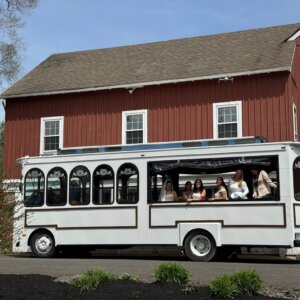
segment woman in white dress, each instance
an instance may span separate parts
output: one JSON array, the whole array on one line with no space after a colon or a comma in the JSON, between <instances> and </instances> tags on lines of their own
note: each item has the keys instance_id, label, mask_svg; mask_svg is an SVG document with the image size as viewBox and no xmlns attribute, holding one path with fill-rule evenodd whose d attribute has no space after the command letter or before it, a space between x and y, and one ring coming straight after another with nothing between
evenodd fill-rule
<instances>
[{"instance_id":1,"label":"woman in white dress","mask_svg":"<svg viewBox=\"0 0 300 300\"><path fill-rule=\"evenodd\" d=\"M217 191L214 195L213 197L209 198L209 200L228 200L228 193L226 185L223 178L221 177L217 177L216 181Z\"/></svg>"},{"instance_id":2,"label":"woman in white dress","mask_svg":"<svg viewBox=\"0 0 300 300\"><path fill-rule=\"evenodd\" d=\"M184 200L191 199L192 197L193 192L192 187L192 183L189 181L188 180L185 184L185 188L181 195L181 199Z\"/></svg>"},{"instance_id":3,"label":"woman in white dress","mask_svg":"<svg viewBox=\"0 0 300 300\"><path fill-rule=\"evenodd\" d=\"M189 201L194 201L205 200L206 195L206 191L204 187L201 179L199 178L198 177L195 181L192 196L193 197L186 200Z\"/></svg>"},{"instance_id":4,"label":"woman in white dress","mask_svg":"<svg viewBox=\"0 0 300 300\"><path fill-rule=\"evenodd\" d=\"M175 201L177 197L177 195L176 191L173 190L173 185L171 180L167 180L165 181L160 193L159 201L164 202Z\"/></svg>"},{"instance_id":5,"label":"woman in white dress","mask_svg":"<svg viewBox=\"0 0 300 300\"><path fill-rule=\"evenodd\" d=\"M248 196L249 191L248 187L246 183L243 179L243 171L242 169L238 169L233 176L229 179L229 183L228 183L230 198L233 199L247 199L247 194Z\"/></svg>"}]
</instances>

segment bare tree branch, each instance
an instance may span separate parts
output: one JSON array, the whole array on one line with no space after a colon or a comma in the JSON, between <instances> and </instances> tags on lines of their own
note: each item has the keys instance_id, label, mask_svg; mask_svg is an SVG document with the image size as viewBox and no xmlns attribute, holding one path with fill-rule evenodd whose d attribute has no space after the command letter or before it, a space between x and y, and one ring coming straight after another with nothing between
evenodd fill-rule
<instances>
[{"instance_id":1,"label":"bare tree branch","mask_svg":"<svg viewBox=\"0 0 300 300\"><path fill-rule=\"evenodd\" d=\"M18 29L22 28L25 25L22 21L22 16L37 6L39 0L0 0L0 85L5 81L10 82L14 80L19 72L20 71L22 47L22 41L18 34Z\"/></svg>"}]
</instances>

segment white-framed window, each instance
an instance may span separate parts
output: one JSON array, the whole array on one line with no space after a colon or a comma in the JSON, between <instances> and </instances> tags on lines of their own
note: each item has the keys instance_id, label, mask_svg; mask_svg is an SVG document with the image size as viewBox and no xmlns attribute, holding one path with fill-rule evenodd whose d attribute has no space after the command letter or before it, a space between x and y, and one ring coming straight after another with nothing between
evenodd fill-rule
<instances>
[{"instance_id":1,"label":"white-framed window","mask_svg":"<svg viewBox=\"0 0 300 300\"><path fill-rule=\"evenodd\" d=\"M41 118L40 139L40 154L49 154L56 153L56 150L63 147L63 133L64 117L62 116L59 116L55 117L49 117Z\"/></svg>"},{"instance_id":2,"label":"white-framed window","mask_svg":"<svg viewBox=\"0 0 300 300\"><path fill-rule=\"evenodd\" d=\"M133 111L123 111L122 114L122 144L138 144L147 143L147 110L135 110Z\"/></svg>"},{"instance_id":3,"label":"white-framed window","mask_svg":"<svg viewBox=\"0 0 300 300\"><path fill-rule=\"evenodd\" d=\"M231 102L221 102L213 104L213 130L215 139L223 138L238 137L242 137L242 101L233 101Z\"/></svg>"},{"instance_id":4,"label":"white-framed window","mask_svg":"<svg viewBox=\"0 0 300 300\"><path fill-rule=\"evenodd\" d=\"M292 107L293 111L293 129L294 141L297 142L298 140L298 129L297 112L297 107L295 103L294 102Z\"/></svg>"}]
</instances>

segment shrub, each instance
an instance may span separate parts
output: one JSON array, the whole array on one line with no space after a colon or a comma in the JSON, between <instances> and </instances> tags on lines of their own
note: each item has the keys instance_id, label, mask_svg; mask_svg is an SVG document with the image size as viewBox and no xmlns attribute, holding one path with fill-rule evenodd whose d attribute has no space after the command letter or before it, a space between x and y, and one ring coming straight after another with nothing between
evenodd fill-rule
<instances>
[{"instance_id":1,"label":"shrub","mask_svg":"<svg viewBox=\"0 0 300 300\"><path fill-rule=\"evenodd\" d=\"M123 273L119 276L120 281L121 280L129 280L136 281L136 282L140 281L140 280L139 276L135 274Z\"/></svg>"},{"instance_id":2,"label":"shrub","mask_svg":"<svg viewBox=\"0 0 300 300\"><path fill-rule=\"evenodd\" d=\"M10 193L5 194L1 188L0 191L0 253L4 254L8 254L12 252L13 230L15 229L17 232L20 228L16 228L14 223L17 219L15 216L15 214L17 207L20 203L17 203L13 194L8 194ZM1 177L0 175L0 180L2 180Z\"/></svg>"},{"instance_id":3,"label":"shrub","mask_svg":"<svg viewBox=\"0 0 300 300\"><path fill-rule=\"evenodd\" d=\"M226 274L216 278L209 284L210 295L213 296L223 298L233 298L239 294L244 295L254 295L258 293L263 290L263 281L260 275L256 271L250 270L243 270L237 272L232 275L228 275Z\"/></svg>"},{"instance_id":4,"label":"shrub","mask_svg":"<svg viewBox=\"0 0 300 300\"><path fill-rule=\"evenodd\" d=\"M157 280L158 281L162 282L177 283L184 285L188 283L189 282L190 274L183 266L175 263L166 263L158 266L155 271L155 276Z\"/></svg>"},{"instance_id":5,"label":"shrub","mask_svg":"<svg viewBox=\"0 0 300 300\"><path fill-rule=\"evenodd\" d=\"M227 298L232 299L239 294L238 288L237 286L230 275L225 274L216 278L210 282L209 287L210 295L214 297Z\"/></svg>"},{"instance_id":6,"label":"shrub","mask_svg":"<svg viewBox=\"0 0 300 300\"><path fill-rule=\"evenodd\" d=\"M254 295L263 290L263 281L260 275L256 271L252 270L241 270L243 271L239 271L232 275L232 279L235 284L237 285L238 289L241 294Z\"/></svg>"},{"instance_id":7,"label":"shrub","mask_svg":"<svg viewBox=\"0 0 300 300\"><path fill-rule=\"evenodd\" d=\"M113 274L109 272L104 271L100 269L96 269L94 270L89 270L86 272L80 277L76 279L74 279L72 283L77 287L79 287L83 290L86 290L95 289L101 284L106 282L113 281L117 280L117 277Z\"/></svg>"}]
</instances>

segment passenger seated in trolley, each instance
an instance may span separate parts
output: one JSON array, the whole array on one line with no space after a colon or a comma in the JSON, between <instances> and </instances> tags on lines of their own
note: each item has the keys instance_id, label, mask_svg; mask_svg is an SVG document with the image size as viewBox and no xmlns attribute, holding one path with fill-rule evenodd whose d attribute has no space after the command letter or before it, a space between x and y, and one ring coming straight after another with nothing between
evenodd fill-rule
<instances>
[{"instance_id":1,"label":"passenger seated in trolley","mask_svg":"<svg viewBox=\"0 0 300 300\"><path fill-rule=\"evenodd\" d=\"M35 190L26 201L26 206L39 206L43 205L44 199L44 193L39 190Z\"/></svg>"},{"instance_id":2,"label":"passenger seated in trolley","mask_svg":"<svg viewBox=\"0 0 300 300\"><path fill-rule=\"evenodd\" d=\"M177 198L177 194L175 190L174 192L173 185L173 184L171 180L167 180L165 181L160 193L159 200L160 202L164 202L175 201Z\"/></svg>"},{"instance_id":3,"label":"passenger seated in trolley","mask_svg":"<svg viewBox=\"0 0 300 300\"><path fill-rule=\"evenodd\" d=\"M259 167L253 166L251 169L252 177L253 197L254 198L258 198L262 199L265 198L269 198L272 196L271 189L272 188L276 189L277 187L276 183L272 182L272 181L266 171L258 168Z\"/></svg>"},{"instance_id":4,"label":"passenger seated in trolley","mask_svg":"<svg viewBox=\"0 0 300 300\"><path fill-rule=\"evenodd\" d=\"M199 178L198 177L195 181L192 196L193 197L186 200L190 202L193 201L206 200L206 189L204 188L202 180Z\"/></svg>"},{"instance_id":5,"label":"passenger seated in trolley","mask_svg":"<svg viewBox=\"0 0 300 300\"><path fill-rule=\"evenodd\" d=\"M247 199L247 194L248 196L249 190L247 184L243 179L243 171L242 169L238 169L233 176L229 179L229 183L228 183L230 198L233 199Z\"/></svg>"},{"instance_id":6,"label":"passenger seated in trolley","mask_svg":"<svg viewBox=\"0 0 300 300\"><path fill-rule=\"evenodd\" d=\"M179 200L183 200L192 199L193 190L192 189L192 185L191 181L187 181L185 184L185 188L183 192L182 190L181 197Z\"/></svg>"},{"instance_id":7,"label":"passenger seated in trolley","mask_svg":"<svg viewBox=\"0 0 300 300\"><path fill-rule=\"evenodd\" d=\"M209 200L228 200L228 193L226 185L224 181L223 177L219 176L216 180L217 191L214 195L213 197L209 198Z\"/></svg>"}]
</instances>

